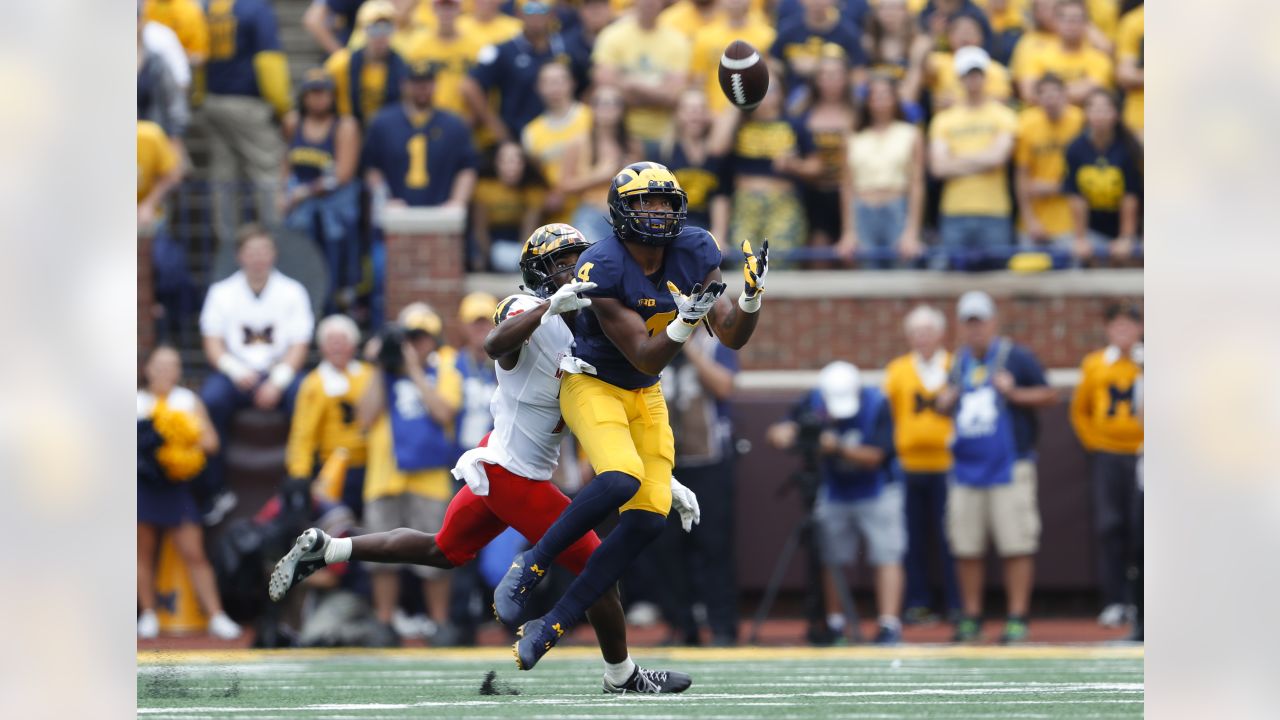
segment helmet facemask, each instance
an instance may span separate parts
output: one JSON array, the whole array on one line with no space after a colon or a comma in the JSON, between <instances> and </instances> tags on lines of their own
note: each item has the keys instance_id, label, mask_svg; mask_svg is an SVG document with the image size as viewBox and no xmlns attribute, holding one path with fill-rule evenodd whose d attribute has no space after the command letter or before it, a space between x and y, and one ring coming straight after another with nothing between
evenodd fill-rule
<instances>
[{"instance_id":1,"label":"helmet facemask","mask_svg":"<svg viewBox=\"0 0 1280 720\"><path fill-rule=\"evenodd\" d=\"M633 239L646 244L666 245L682 231L687 217L687 197L683 191L666 189L644 190L629 193L622 198L618 212L626 227L619 235L624 239ZM642 205L645 199L651 196L666 198L670 201L671 209L667 210L657 209L646 210L636 209L634 205Z\"/></svg>"}]
</instances>

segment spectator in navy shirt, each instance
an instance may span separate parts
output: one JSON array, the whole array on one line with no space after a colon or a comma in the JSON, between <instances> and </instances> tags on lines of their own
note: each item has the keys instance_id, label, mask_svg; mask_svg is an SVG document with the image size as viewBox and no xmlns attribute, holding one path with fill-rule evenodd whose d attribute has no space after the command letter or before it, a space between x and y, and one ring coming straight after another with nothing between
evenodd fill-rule
<instances>
[{"instance_id":1,"label":"spectator in navy shirt","mask_svg":"<svg viewBox=\"0 0 1280 720\"><path fill-rule=\"evenodd\" d=\"M957 622L954 639L957 643L979 640L988 535L992 535L1003 565L1008 615L1001 641L1008 644L1025 640L1040 522L1036 496L1036 443L1039 432L1035 409L1057 402L1056 392L1048 385L1039 362L1029 350L998 334L995 304L986 293L971 290L960 298L957 308L959 346L953 359L948 386L938 394L938 408L955 414L952 481L947 500L947 533L955 559L964 616Z\"/></svg>"},{"instance_id":2,"label":"spectator in navy shirt","mask_svg":"<svg viewBox=\"0 0 1280 720\"><path fill-rule=\"evenodd\" d=\"M592 54L599 32L614 20L612 8L609 0L583 0L578 12L579 22L574 28L564 31L564 41L571 59L577 97L585 98L591 85L590 67Z\"/></svg>"},{"instance_id":3,"label":"spectator in navy shirt","mask_svg":"<svg viewBox=\"0 0 1280 720\"><path fill-rule=\"evenodd\" d=\"M364 157L366 180L375 197L384 196L386 204L418 206L467 206L476 182L478 158L471 141L471 133L462 119L451 113L433 107L436 68L432 63L423 61L411 64L401 91L402 103L383 109L371 122L367 135Z\"/></svg>"},{"instance_id":4,"label":"spectator in navy shirt","mask_svg":"<svg viewBox=\"0 0 1280 720\"><path fill-rule=\"evenodd\" d=\"M520 5L519 15L524 25L523 33L504 43L482 49L469 77L464 81L463 90L469 110L499 140L518 140L525 125L542 113L545 108L536 91L537 78L540 68L548 62L560 62L575 66L565 39L552 29L550 5L540 0L527 0ZM496 88L499 96L499 114L494 114L488 102L488 93ZM585 73L585 68L574 67L575 78Z\"/></svg>"},{"instance_id":5,"label":"spectator in navy shirt","mask_svg":"<svg viewBox=\"0 0 1280 720\"><path fill-rule=\"evenodd\" d=\"M1143 187L1141 145L1122 122L1116 98L1108 91L1099 89L1089 94L1084 106L1086 122L1084 132L1067 147L1064 191L1069 196L1076 239L1076 255L1084 261L1094 257L1108 258L1116 265L1130 259L1138 242L1139 205Z\"/></svg>"},{"instance_id":6,"label":"spectator in navy shirt","mask_svg":"<svg viewBox=\"0 0 1280 720\"><path fill-rule=\"evenodd\" d=\"M861 28L836 8L836 0L802 0L803 13L779 22L777 36L770 53L782 62L785 69L784 77L785 85L793 90L786 103L787 108L792 107L806 90L807 82L816 72L821 59L823 46L829 43L837 45L843 50L850 63L850 83L860 85L864 79L867 58L861 43Z\"/></svg>"},{"instance_id":7,"label":"spectator in navy shirt","mask_svg":"<svg viewBox=\"0 0 1280 720\"><path fill-rule=\"evenodd\" d=\"M891 480L888 468L894 450L892 420L888 404L879 389L861 386L859 370L849 362L835 361L824 367L819 376L819 387L807 395L793 411L791 420L772 426L766 434L771 444L783 450L795 446L800 427L796 420L806 415L825 424L819 439L821 485L814 511L821 558L828 568L852 566L857 559L860 540L865 542L867 563L874 568L879 630L875 639L876 644L895 644L901 640L900 608L903 588L902 561L907 547L902 484ZM841 609L835 574L829 571L825 579L829 630L838 635L844 631L846 619Z\"/></svg>"},{"instance_id":8,"label":"spectator in navy shirt","mask_svg":"<svg viewBox=\"0 0 1280 720\"><path fill-rule=\"evenodd\" d=\"M205 68L206 97L202 108L209 140L209 169L217 235L223 247L221 265L229 265L231 242L240 223L241 182L247 180L252 189L258 222L271 227L278 224L275 196L284 147L275 119L283 117L292 104L287 63L280 40L276 17L271 5L264 0L231 0L209 4L210 56Z\"/></svg>"}]
</instances>

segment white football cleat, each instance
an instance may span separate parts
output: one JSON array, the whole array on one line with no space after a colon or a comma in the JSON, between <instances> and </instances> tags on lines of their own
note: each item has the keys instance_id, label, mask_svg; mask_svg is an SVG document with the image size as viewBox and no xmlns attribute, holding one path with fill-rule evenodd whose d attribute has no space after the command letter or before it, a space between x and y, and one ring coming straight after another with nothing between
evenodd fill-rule
<instances>
[{"instance_id":1,"label":"white football cleat","mask_svg":"<svg viewBox=\"0 0 1280 720\"><path fill-rule=\"evenodd\" d=\"M1126 620L1126 606L1120 603L1115 603L1107 605L1099 615L1097 621L1100 626L1108 628L1118 628L1125 624Z\"/></svg>"},{"instance_id":2,"label":"white football cleat","mask_svg":"<svg viewBox=\"0 0 1280 720\"><path fill-rule=\"evenodd\" d=\"M299 535L290 551L278 561L269 578L269 595L272 600L278 602L291 588L316 571L325 566L324 553L330 538L325 532L317 528L310 528Z\"/></svg>"},{"instance_id":3,"label":"white football cleat","mask_svg":"<svg viewBox=\"0 0 1280 720\"><path fill-rule=\"evenodd\" d=\"M158 618L154 610L146 610L138 617L137 624L137 636L141 639L153 639L157 637L159 632L159 627Z\"/></svg>"}]
</instances>

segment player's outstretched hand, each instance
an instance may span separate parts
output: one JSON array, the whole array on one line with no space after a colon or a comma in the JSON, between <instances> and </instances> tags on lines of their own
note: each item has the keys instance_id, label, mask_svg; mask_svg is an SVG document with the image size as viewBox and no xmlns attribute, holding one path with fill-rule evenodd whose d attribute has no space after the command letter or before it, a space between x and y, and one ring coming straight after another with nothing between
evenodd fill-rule
<instances>
[{"instance_id":1,"label":"player's outstretched hand","mask_svg":"<svg viewBox=\"0 0 1280 720\"><path fill-rule=\"evenodd\" d=\"M726 285L722 282L712 282L704 288L701 283L696 284L688 295L683 294L672 282L668 281L667 286L677 307L679 319L691 325L695 325L706 316L726 289Z\"/></svg>"},{"instance_id":2,"label":"player's outstretched hand","mask_svg":"<svg viewBox=\"0 0 1280 720\"><path fill-rule=\"evenodd\" d=\"M744 256L744 265L743 269L745 284L744 293L747 298L754 298L765 291L764 281L768 268L768 239L762 241L760 250L758 254L754 254L749 240L744 240L741 246L741 250Z\"/></svg>"},{"instance_id":3,"label":"player's outstretched hand","mask_svg":"<svg viewBox=\"0 0 1280 720\"><path fill-rule=\"evenodd\" d=\"M679 482L676 478L671 477L672 508L677 511L680 517L682 527L685 532L691 532L692 527L700 522L700 508L695 493Z\"/></svg>"},{"instance_id":4,"label":"player's outstretched hand","mask_svg":"<svg viewBox=\"0 0 1280 720\"><path fill-rule=\"evenodd\" d=\"M548 307L541 320L542 325L547 323L553 316L582 309L591 305L591 299L579 297L579 293L587 292L596 288L598 283L575 281L562 286L548 299Z\"/></svg>"}]
</instances>

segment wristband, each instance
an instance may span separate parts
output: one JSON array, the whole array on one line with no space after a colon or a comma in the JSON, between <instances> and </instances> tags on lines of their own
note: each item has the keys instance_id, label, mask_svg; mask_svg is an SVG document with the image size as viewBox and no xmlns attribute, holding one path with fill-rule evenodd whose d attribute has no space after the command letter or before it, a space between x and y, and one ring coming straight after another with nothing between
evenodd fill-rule
<instances>
[{"instance_id":1,"label":"wristband","mask_svg":"<svg viewBox=\"0 0 1280 720\"><path fill-rule=\"evenodd\" d=\"M748 296L745 290L740 296L738 302L739 308L743 311L747 313L753 314L759 311L761 306L761 298L762 292L758 292L753 296Z\"/></svg>"},{"instance_id":2,"label":"wristband","mask_svg":"<svg viewBox=\"0 0 1280 720\"><path fill-rule=\"evenodd\" d=\"M228 352L224 352L220 357L216 364L218 370L233 380L237 382L249 376L253 371L246 365L233 356Z\"/></svg>"},{"instance_id":3,"label":"wristband","mask_svg":"<svg viewBox=\"0 0 1280 720\"><path fill-rule=\"evenodd\" d=\"M687 341L697 327L697 323L691 324L678 318L670 322L666 327L666 333L669 338L674 341L682 344Z\"/></svg>"},{"instance_id":4,"label":"wristband","mask_svg":"<svg viewBox=\"0 0 1280 720\"><path fill-rule=\"evenodd\" d=\"M294 369L285 363L279 363L272 368L269 375L269 381L282 391L288 388L292 382L296 374Z\"/></svg>"}]
</instances>

